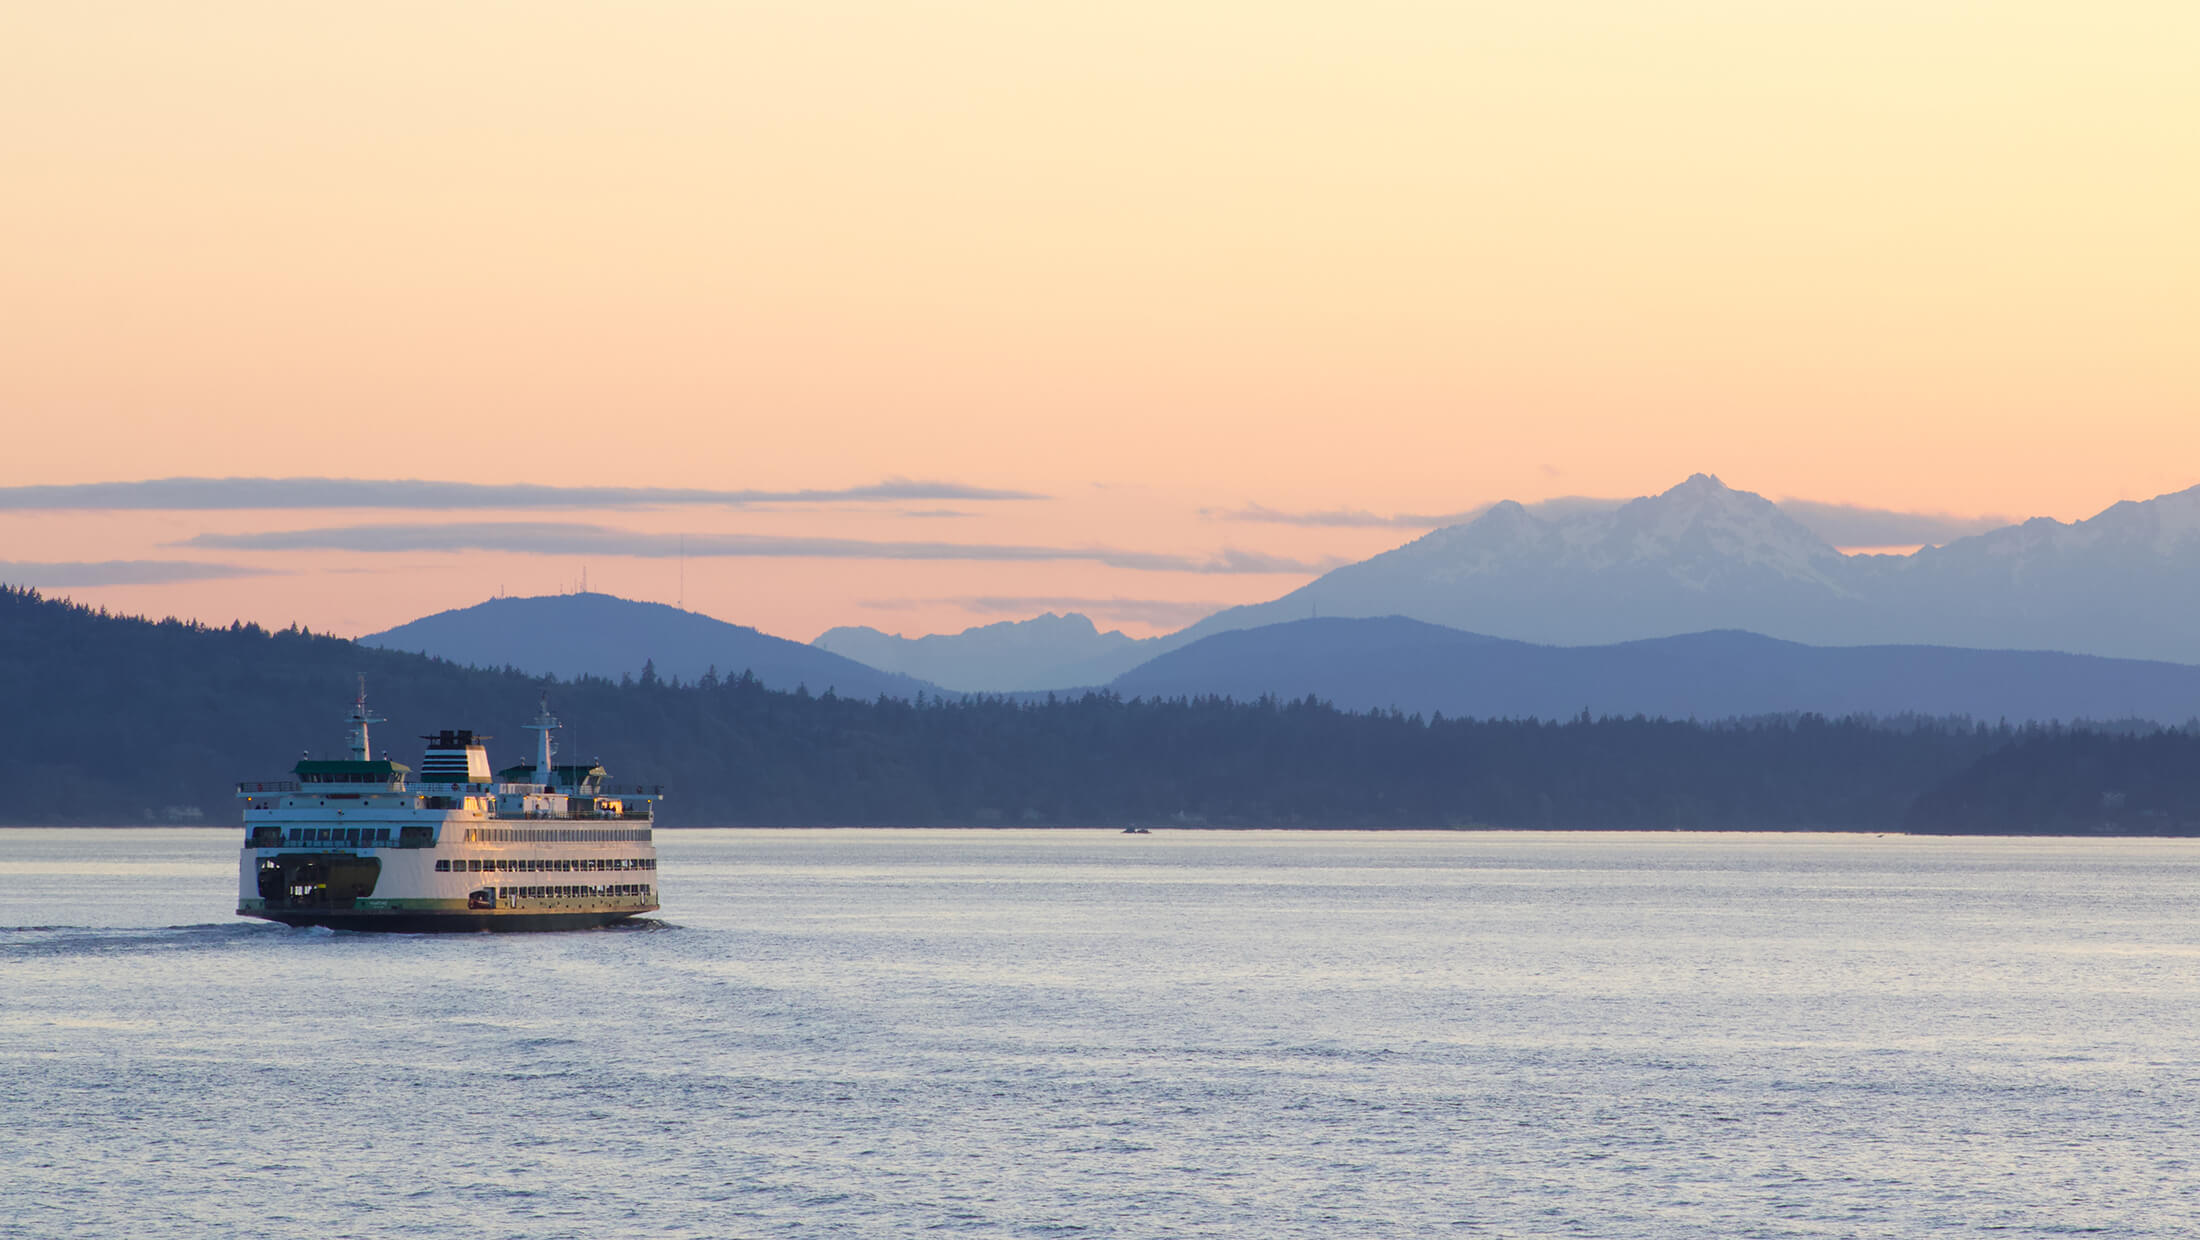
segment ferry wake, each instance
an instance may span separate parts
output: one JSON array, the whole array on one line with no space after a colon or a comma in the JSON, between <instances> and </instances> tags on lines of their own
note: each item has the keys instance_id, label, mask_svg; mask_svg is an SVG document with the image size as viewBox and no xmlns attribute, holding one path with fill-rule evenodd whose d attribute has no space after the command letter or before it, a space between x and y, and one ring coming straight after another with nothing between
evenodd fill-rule
<instances>
[{"instance_id":1,"label":"ferry wake","mask_svg":"<svg viewBox=\"0 0 2200 1240\"><path fill-rule=\"evenodd\" d=\"M351 716L348 760L299 760L290 780L238 784L238 796L246 802L237 914L293 925L383 931L558 930L606 925L659 909L652 825L661 788L611 789L601 765L556 765L552 733L560 727L545 699L529 730L538 732L535 762L491 773L484 737L449 729L424 738L428 743L417 779L405 764L370 757L370 717L363 682Z\"/></svg>"}]
</instances>

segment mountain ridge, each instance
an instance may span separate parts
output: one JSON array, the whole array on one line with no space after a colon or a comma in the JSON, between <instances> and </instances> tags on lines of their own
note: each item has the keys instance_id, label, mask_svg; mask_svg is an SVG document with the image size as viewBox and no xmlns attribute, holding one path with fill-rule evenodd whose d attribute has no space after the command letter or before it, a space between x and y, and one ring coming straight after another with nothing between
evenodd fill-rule
<instances>
[{"instance_id":1,"label":"mountain ridge","mask_svg":"<svg viewBox=\"0 0 2200 1240\"><path fill-rule=\"evenodd\" d=\"M1894 729L1864 721L1761 720L1716 727L1624 720L1535 723L1414 720L1388 713L1353 715L1313 703L1130 701L1103 693L1035 704L991 698L911 701L775 692L742 675L705 685L585 680L552 687L568 754L597 756L621 779L668 785L659 826L1121 826L1139 823L1263 827L1578 827L1600 829L1889 829L1916 798L2019 734L1934 723ZM542 679L512 670L474 668L312 633L113 616L0 586L0 697L17 708L0 715L0 742L16 771L18 792L0 811L0 825L235 821L234 780L276 777L303 747L341 745L341 716L363 673L401 761L422 731L459 725L500 734L492 761L537 709ZM2160 763L2188 780L2200 766L2176 765L2180 750ZM2085 792L2084 770L2061 782Z\"/></svg>"},{"instance_id":2,"label":"mountain ridge","mask_svg":"<svg viewBox=\"0 0 2200 1240\"><path fill-rule=\"evenodd\" d=\"M1167 638L1134 639L1116 629L1102 633L1089 617L1076 611L1060 614L1049 611L1028 619L1003 621L967 628L957 634L930 634L911 639L865 626L840 626L826 631L810 644L883 670L916 677L959 692L1008 692L1104 683L1151 657Z\"/></svg>"},{"instance_id":3,"label":"mountain ridge","mask_svg":"<svg viewBox=\"0 0 2200 1240\"><path fill-rule=\"evenodd\" d=\"M1396 548L1330 572L1269 602L1225 609L1172 635L1185 640L1319 614L1363 618L1394 615L1520 641L1589 646L1731 627L1813 645L1933 644L1982 649L2054 649L2070 653L2200 664L2200 628L2183 619L2200 613L2200 487L2115 505L2077 523L2037 518L1904 555L1844 555L1764 498L1701 473L1667 491L1610 509L1540 517L1515 503L1496 504L1472 521L1435 530Z\"/></svg>"},{"instance_id":4,"label":"mountain ridge","mask_svg":"<svg viewBox=\"0 0 2200 1240\"><path fill-rule=\"evenodd\" d=\"M1542 645L1446 628L1403 617L1324 617L1214 634L1127 672L1107 686L1122 697L1318 699L1351 711L1390 709L1455 717L1569 719L1585 710L1595 716L1714 719L1790 714L1951 717L2024 722L2143 719L2174 726L2200 716L2200 667L2047 651L1996 651L1922 645L1811 646L1733 629L1593 646Z\"/></svg>"},{"instance_id":5,"label":"mountain ridge","mask_svg":"<svg viewBox=\"0 0 2200 1240\"><path fill-rule=\"evenodd\" d=\"M714 667L722 677L749 671L766 687L784 690L805 687L814 693L829 689L843 696L910 698L944 692L935 684L877 669L834 653L668 605L594 593L501 598L434 614L357 639L360 645L427 654L463 665L492 668L513 667L534 674L570 679L586 675L615 680L640 673L648 662L659 676L694 682Z\"/></svg>"}]
</instances>

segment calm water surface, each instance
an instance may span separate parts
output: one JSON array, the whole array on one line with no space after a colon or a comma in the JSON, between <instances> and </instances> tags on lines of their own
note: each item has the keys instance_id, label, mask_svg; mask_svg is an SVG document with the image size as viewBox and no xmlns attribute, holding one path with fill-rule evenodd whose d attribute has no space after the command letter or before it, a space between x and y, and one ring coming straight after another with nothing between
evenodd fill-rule
<instances>
[{"instance_id":1,"label":"calm water surface","mask_svg":"<svg viewBox=\"0 0 2200 1240\"><path fill-rule=\"evenodd\" d=\"M235 831L0 831L0 1236L736 1236L807 1235L1893 1237L1935 1234L2185 1236L2200 1233L2200 843L1701 835L662 831L663 919L636 929L530 936L378 936L291 929L233 919Z\"/></svg>"}]
</instances>

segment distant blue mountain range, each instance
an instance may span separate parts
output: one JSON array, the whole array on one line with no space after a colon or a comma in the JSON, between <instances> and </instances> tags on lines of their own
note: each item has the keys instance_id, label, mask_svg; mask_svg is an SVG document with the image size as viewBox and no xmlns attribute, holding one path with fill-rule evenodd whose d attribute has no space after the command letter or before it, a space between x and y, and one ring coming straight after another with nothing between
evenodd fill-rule
<instances>
[{"instance_id":1,"label":"distant blue mountain range","mask_svg":"<svg viewBox=\"0 0 2200 1240\"><path fill-rule=\"evenodd\" d=\"M913 676L959 691L993 693L1101 684L1178 644L1166 638L1134 639L1118 631L1101 632L1083 613L1049 614L973 627L958 633L906 638L865 626L843 626L827 630L811 644L880 669Z\"/></svg>"},{"instance_id":2,"label":"distant blue mountain range","mask_svg":"<svg viewBox=\"0 0 2200 1240\"><path fill-rule=\"evenodd\" d=\"M818 648L670 606L593 593L498 599L433 615L358 639L362 645L427 654L461 664L495 668L509 667L566 678L589 675L616 680L653 663L658 676L693 682L714 666L723 677L750 671L767 687L786 691L804 685L812 694L831 689L841 696L911 698L920 691L937 697L944 691L927 682L877 669Z\"/></svg>"},{"instance_id":3,"label":"distant blue mountain range","mask_svg":"<svg viewBox=\"0 0 2200 1240\"><path fill-rule=\"evenodd\" d=\"M2149 718L2177 723L2200 715L2200 535L2200 488L2113 506L2082 522L2035 519L1906 555L1845 556L1766 499L1699 474L1663 493L1612 506L1533 512L1513 502L1325 575L1271 602L1226 609L1174 634L1135 640L1075 614L985 625L957 634L906 638L866 628L833 628L808 647L676 608L591 594L495 600L368 636L363 643L560 676L636 674L647 658L668 678L751 670L769 686L867 697L962 691L1024 693L1105 685L1127 695L1318 696L1344 706L1546 718L1594 712L1708 718L1789 711L1960 714L1989 719Z\"/></svg>"},{"instance_id":4,"label":"distant blue mountain range","mask_svg":"<svg viewBox=\"0 0 2200 1240\"><path fill-rule=\"evenodd\" d=\"M1581 713L1709 719L1791 712L1962 715L1988 720L2145 718L2175 724L2200 716L2200 666L2047 652L1995 651L1920 645L1818 647L1734 630L1592 646L1554 646L1497 638L1400 617L1325 617L1215 633L1164 652L1100 685L1125 696L1317 697L1348 709L1389 708L1454 716L1565 719ZM431 654L462 664L618 680L652 661L659 676L693 682L714 666L723 677L750 670L768 687L869 698L954 695L934 683L873 669L843 656L667 606L596 594L499 599L429 617L361 639L363 645Z\"/></svg>"},{"instance_id":5,"label":"distant blue mountain range","mask_svg":"<svg viewBox=\"0 0 2200 1240\"><path fill-rule=\"evenodd\" d=\"M1621 502L1526 506L1507 502L1358 563L1342 566L1274 600L1222 610L1177 633L1141 639L1098 631L1083 615L1043 616L910 639L865 628L833 628L814 643L878 667L969 690L1030 691L1103 683L1158 656L1214 634L1315 617L1408 617L1444 627L1538 643L1588 646L1733 628L1821 646L1916 644L1982 649L2045 650L2200 664L2200 488L2115 505L2079 523L2036 518L1907 555L1845 555L1769 500L1698 474L1662 494Z\"/></svg>"},{"instance_id":6,"label":"distant blue mountain range","mask_svg":"<svg viewBox=\"0 0 2200 1240\"><path fill-rule=\"evenodd\" d=\"M1331 572L1273 601L1223 610L1171 636L1179 644L1215 633L1307 618L1404 616L1454 628L1536 642L1588 645L1722 629L1739 629L1812 644L1923 643L1984 649L2052 650L2200 664L2200 487L2110 507L2084 521L2031 520L1904 555L1844 555L1767 499L1699 474L1665 492L1612 508L1539 515L1514 502L1499 503L1470 522L1438 529L1403 546Z\"/></svg>"},{"instance_id":7,"label":"distant blue mountain range","mask_svg":"<svg viewBox=\"0 0 2200 1240\"><path fill-rule=\"evenodd\" d=\"M2172 724L2200 717L2200 667L2049 652L1997 651L1914 645L1814 647L1736 631L1719 631L1598 646L1559 647L1488 637L1400 617L1308 619L1216 634L1160 656L1117 678L1107 687L1126 697L1219 696L1301 698L1311 695L1348 709L1388 708L1453 716L1564 719L1580 714L1712 719L1785 713L1966 715L1989 721L2144 718Z\"/></svg>"}]
</instances>

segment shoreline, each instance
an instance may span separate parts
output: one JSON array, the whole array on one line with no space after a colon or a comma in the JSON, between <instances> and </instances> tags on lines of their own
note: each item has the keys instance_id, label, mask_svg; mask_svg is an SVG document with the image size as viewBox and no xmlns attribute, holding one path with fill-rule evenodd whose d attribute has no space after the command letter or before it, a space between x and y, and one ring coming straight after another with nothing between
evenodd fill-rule
<instances>
[{"instance_id":1,"label":"shoreline","mask_svg":"<svg viewBox=\"0 0 2200 1240\"><path fill-rule=\"evenodd\" d=\"M1732 827L1558 827L1487 825L1463 826L1384 826L1218 825L1148 825L1142 835L1153 836L1175 833L1217 835L1276 832L1310 835L1334 834L1446 834L1464 836L1514 834L1562 836L1608 834L1639 835L1777 835L1801 837L1843 835L1929 839L2200 839L2200 831L2137 832L2133 831L2061 831L1931 832L1896 828L1740 826ZM1127 824L1058 825L975 823L971 824L706 824L653 827L657 832L744 831L771 832L789 831L1006 832L1125 834ZM222 832L242 829L236 825L154 823L0 823L0 832L33 830Z\"/></svg>"}]
</instances>

